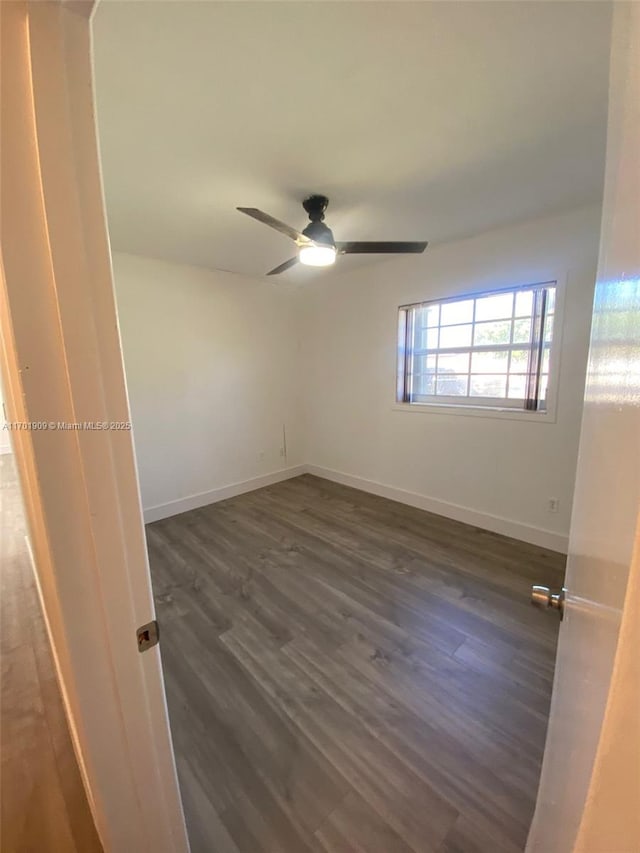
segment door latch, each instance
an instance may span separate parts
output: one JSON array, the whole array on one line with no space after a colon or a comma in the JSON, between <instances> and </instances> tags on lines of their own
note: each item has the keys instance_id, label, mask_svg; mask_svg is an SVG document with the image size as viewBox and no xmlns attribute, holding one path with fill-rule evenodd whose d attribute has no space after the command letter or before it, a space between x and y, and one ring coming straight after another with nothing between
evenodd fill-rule
<instances>
[{"instance_id":1,"label":"door latch","mask_svg":"<svg viewBox=\"0 0 640 853\"><path fill-rule=\"evenodd\" d=\"M138 628L136 632L138 649L139 652L143 652L157 644L159 640L159 627L158 622L155 620Z\"/></svg>"}]
</instances>

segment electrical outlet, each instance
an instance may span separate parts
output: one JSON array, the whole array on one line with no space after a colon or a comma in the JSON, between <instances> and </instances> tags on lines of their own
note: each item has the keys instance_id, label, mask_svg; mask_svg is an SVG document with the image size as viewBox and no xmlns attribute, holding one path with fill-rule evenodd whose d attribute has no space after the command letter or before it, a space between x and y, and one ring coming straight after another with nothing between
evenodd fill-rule
<instances>
[{"instance_id":1,"label":"electrical outlet","mask_svg":"<svg viewBox=\"0 0 640 853\"><path fill-rule=\"evenodd\" d=\"M552 497L548 499L548 511L551 513L558 513L560 501L559 498Z\"/></svg>"}]
</instances>

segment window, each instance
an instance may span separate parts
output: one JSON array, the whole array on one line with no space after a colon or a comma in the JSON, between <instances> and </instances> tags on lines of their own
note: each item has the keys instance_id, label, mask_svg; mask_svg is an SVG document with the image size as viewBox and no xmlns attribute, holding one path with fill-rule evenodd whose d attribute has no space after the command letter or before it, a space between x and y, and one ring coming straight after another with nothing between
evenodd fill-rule
<instances>
[{"instance_id":1,"label":"window","mask_svg":"<svg viewBox=\"0 0 640 853\"><path fill-rule=\"evenodd\" d=\"M406 305L399 309L398 342L399 348L397 402L411 404L432 404L517 409L536 412L546 412L551 346L555 310L556 282L537 284L443 300Z\"/></svg>"}]
</instances>

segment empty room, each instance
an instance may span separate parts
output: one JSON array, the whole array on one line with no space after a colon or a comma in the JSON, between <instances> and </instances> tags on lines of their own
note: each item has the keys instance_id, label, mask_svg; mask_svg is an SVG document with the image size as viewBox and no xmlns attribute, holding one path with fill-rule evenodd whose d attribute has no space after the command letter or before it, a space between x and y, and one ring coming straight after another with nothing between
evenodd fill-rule
<instances>
[{"instance_id":1,"label":"empty room","mask_svg":"<svg viewBox=\"0 0 640 853\"><path fill-rule=\"evenodd\" d=\"M513 853L524 850L536 808L547 733L576 475L601 227L609 82L611 4L594 2L102 2L93 18L96 111L116 299L173 748L189 840L194 853Z\"/></svg>"}]
</instances>

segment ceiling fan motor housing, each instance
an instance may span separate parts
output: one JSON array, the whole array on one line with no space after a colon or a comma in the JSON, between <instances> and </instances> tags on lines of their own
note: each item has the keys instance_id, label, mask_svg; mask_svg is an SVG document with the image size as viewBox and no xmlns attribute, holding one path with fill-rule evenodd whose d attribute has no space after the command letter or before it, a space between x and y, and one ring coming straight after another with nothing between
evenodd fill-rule
<instances>
[{"instance_id":1,"label":"ceiling fan motor housing","mask_svg":"<svg viewBox=\"0 0 640 853\"><path fill-rule=\"evenodd\" d=\"M313 221L303 230L303 234L316 243L319 243L324 245L335 246L335 241L331 229L323 223L319 221Z\"/></svg>"},{"instance_id":2,"label":"ceiling fan motor housing","mask_svg":"<svg viewBox=\"0 0 640 853\"><path fill-rule=\"evenodd\" d=\"M304 229L302 233L313 241L324 245L335 246L335 241L331 229L323 223L324 217L324 213L328 205L329 201L326 196L318 195L311 195L303 201L303 206L311 221L309 225Z\"/></svg>"}]
</instances>

